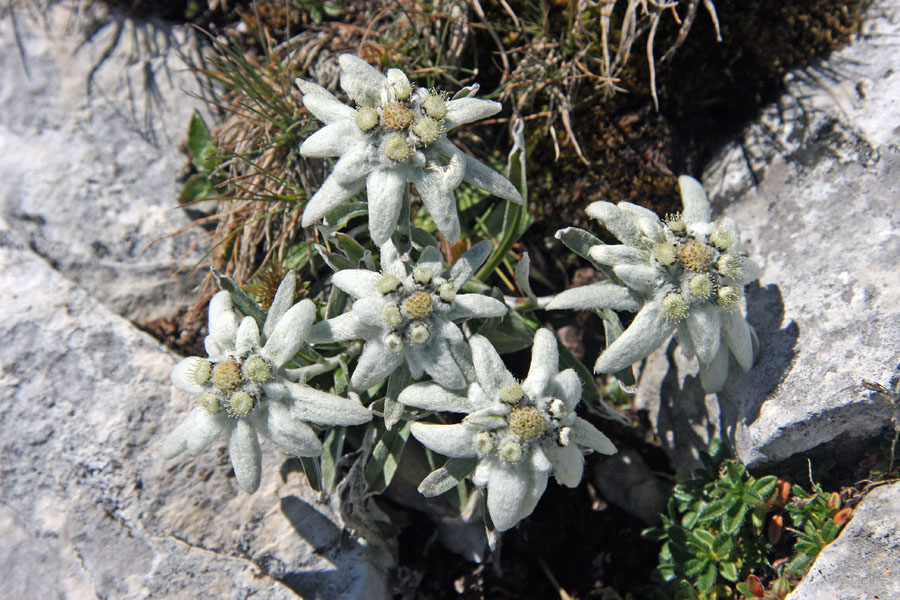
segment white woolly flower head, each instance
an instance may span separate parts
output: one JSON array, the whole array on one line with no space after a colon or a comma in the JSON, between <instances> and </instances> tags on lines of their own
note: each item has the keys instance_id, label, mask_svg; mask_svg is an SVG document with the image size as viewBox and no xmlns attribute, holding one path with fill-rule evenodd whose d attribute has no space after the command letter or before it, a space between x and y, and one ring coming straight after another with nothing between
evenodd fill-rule
<instances>
[{"instance_id":1,"label":"white woolly flower head","mask_svg":"<svg viewBox=\"0 0 900 600\"><path fill-rule=\"evenodd\" d=\"M617 372L642 359L659 346L675 331L684 351L699 358L703 385L707 391L719 391L727 378L729 350L745 370L752 366L754 351L753 332L744 317L744 286L758 277L758 267L741 252L739 231L734 221L727 217L712 221L710 204L700 183L687 175L679 178L684 211L661 220L650 210L628 203L595 202L588 207L587 214L596 219L621 241L621 245L597 245L590 248L589 257L596 263L611 269L613 279L561 293L548 305L548 309L587 308L639 311L629 328L600 355L595 366L597 372Z\"/></svg>"},{"instance_id":2,"label":"white woolly flower head","mask_svg":"<svg viewBox=\"0 0 900 600\"><path fill-rule=\"evenodd\" d=\"M305 107L326 125L305 140L299 151L306 157L340 157L333 171L309 202L303 214L302 226L306 227L327 215L337 206L365 188L369 205L369 227L373 241L379 246L387 242L396 227L409 182L413 183L442 234L452 242L458 240L460 232L454 192L463 180L502 198L521 203L521 195L508 180L476 159L465 154L446 138L446 132L454 128L492 115L500 110L500 103L469 97L473 90L459 98L450 99L447 93L415 87L400 69L388 69L386 77L358 57L346 54L339 58L342 71L340 85L354 103L353 107L345 105L318 84L297 79Z\"/></svg>"},{"instance_id":3,"label":"white woolly flower head","mask_svg":"<svg viewBox=\"0 0 900 600\"><path fill-rule=\"evenodd\" d=\"M424 445L434 451L453 458L473 458L477 461L470 478L476 485L486 490L488 508L492 522L498 531L509 529L532 512L546 487L548 477L552 473L559 483L573 488L580 483L583 471L583 452L591 450L611 455L617 451L608 438L587 421L576 416L575 409L581 398L581 381L572 369L559 372L556 340L550 332L542 329L535 336L530 370L525 380L519 382L509 373L496 351L487 339L477 335L471 338L470 343L476 377L465 395L445 389L433 383L414 384L400 394L399 401L407 405L430 410L468 413L460 423L448 425L417 422L412 425L411 432Z\"/></svg>"},{"instance_id":4,"label":"white woolly flower head","mask_svg":"<svg viewBox=\"0 0 900 600\"><path fill-rule=\"evenodd\" d=\"M290 274L280 285L261 332L255 320L248 316L239 322L228 292L222 291L214 296L209 305L209 334L205 341L208 358L190 357L179 362L172 371L172 381L177 388L194 396L195 407L164 442L163 453L168 459L186 450L193 454L201 453L220 433L227 433L230 456L238 483L246 492L256 491L260 481L261 458L257 432L261 433L295 456L315 456L321 454L322 446L308 422L330 425L360 424L371 419L371 415L358 401L327 394L288 380L282 368L298 352L315 317L315 306L308 299L292 305L295 286L294 274Z\"/></svg>"},{"instance_id":5,"label":"white woolly flower head","mask_svg":"<svg viewBox=\"0 0 900 600\"><path fill-rule=\"evenodd\" d=\"M333 284L356 299L349 312L313 326L309 340L316 342L363 339L365 343L357 366L351 378L351 384L358 389L366 389L380 382L405 361L412 376L418 379L425 373L446 387L458 389L466 386L465 378L454 354L454 347L464 343L462 332L455 323L470 318L500 317L508 311L505 304L493 298L478 294L459 294L458 290L482 264L492 249L490 242L484 241L476 245L463 255L452 268L444 272L442 255L436 247L428 246L423 249L416 263L400 257L392 243L388 242L381 247L381 272L347 268L333 275Z\"/></svg>"}]
</instances>

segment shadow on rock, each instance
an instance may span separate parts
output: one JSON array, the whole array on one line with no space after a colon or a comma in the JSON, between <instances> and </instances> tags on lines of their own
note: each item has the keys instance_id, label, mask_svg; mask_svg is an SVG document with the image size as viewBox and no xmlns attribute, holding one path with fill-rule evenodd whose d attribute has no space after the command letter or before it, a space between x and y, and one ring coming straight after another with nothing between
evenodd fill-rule
<instances>
[{"instance_id":1,"label":"shadow on rock","mask_svg":"<svg viewBox=\"0 0 900 600\"><path fill-rule=\"evenodd\" d=\"M757 419L763 404L785 379L797 354L795 347L799 334L799 327L795 321L784 322L785 310L781 291L775 283L762 287L755 283L747 287L747 320L755 329L759 343L758 356L751 370L743 374L739 368L732 368L729 380L719 397L722 414L722 429L729 432L739 421L748 426Z\"/></svg>"},{"instance_id":2,"label":"shadow on rock","mask_svg":"<svg viewBox=\"0 0 900 600\"><path fill-rule=\"evenodd\" d=\"M378 580L365 559L365 548L347 532L341 529L306 501L293 495L281 498L281 509L298 535L315 549L316 554L321 558L318 565L286 565L278 578L285 584L304 598L322 600L376 598L383 597Z\"/></svg>"}]
</instances>

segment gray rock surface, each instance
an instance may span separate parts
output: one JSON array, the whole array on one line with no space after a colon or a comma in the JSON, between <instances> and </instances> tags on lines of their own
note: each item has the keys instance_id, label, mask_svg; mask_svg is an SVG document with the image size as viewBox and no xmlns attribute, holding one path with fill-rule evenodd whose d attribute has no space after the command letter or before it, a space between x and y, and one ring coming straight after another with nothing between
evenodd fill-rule
<instances>
[{"instance_id":1,"label":"gray rock surface","mask_svg":"<svg viewBox=\"0 0 900 600\"><path fill-rule=\"evenodd\" d=\"M0 307L0 339L15 341L0 346L0 471L4 482L0 490L0 569L14 576L0 580L0 598L94 597L135 598L151 597L245 598L258 593L267 598L295 598L294 591L316 598L387 598L384 573L375 566L372 549L345 531L334 500L323 505L309 488L299 466L264 442L264 472L261 490L249 497L237 488L222 440L197 457L183 456L165 463L160 457L160 442L186 414L190 400L171 389L167 377L177 359L149 337L97 302L20 243L4 224L0 224L0 288L6 291Z\"/></svg>"},{"instance_id":2,"label":"gray rock surface","mask_svg":"<svg viewBox=\"0 0 900 600\"><path fill-rule=\"evenodd\" d=\"M840 447L845 457L889 425L892 409L885 398L860 389L863 380L889 386L900 364L900 214L897 210L900 187L900 150L895 142L900 131L900 56L892 42L900 32L900 5L885 0L874 4L867 26L869 34L831 58L840 78L836 83L822 80L817 69L793 75L786 95L746 130L739 141L725 150L703 179L718 215L729 215L738 222L747 252L763 269L759 282L748 288L748 318L759 336L760 352L757 364L745 375L734 365L727 387L717 395L704 396L698 381L696 359L687 361L673 345L657 352L646 361L638 390L638 401L649 413L673 462L682 469L692 466L711 437L728 437L738 458L752 467L781 462L793 456ZM773 132L777 142L766 141L763 132ZM758 186L746 168L750 159Z\"/></svg>"},{"instance_id":3,"label":"gray rock surface","mask_svg":"<svg viewBox=\"0 0 900 600\"><path fill-rule=\"evenodd\" d=\"M11 228L23 234L29 245L61 272L119 314L140 323L175 314L175 309L194 303L191 291L199 279L173 275L176 267L193 265L202 256L199 251L189 252L200 232L195 231L166 238L190 222L183 212L173 205L179 189L175 176L186 160L176 147L184 137L192 110L204 104L186 93L198 86L178 52L192 52L192 38L183 31L123 19L119 42L108 56L101 58L115 36L116 25L103 26L86 45L79 45L85 34L73 29L78 2L59 3L38 19L37 8L16 10L16 20L25 56L20 55L10 18L0 21L0 175L0 213ZM91 95L86 94L89 75L93 73Z\"/></svg>"},{"instance_id":4,"label":"gray rock surface","mask_svg":"<svg viewBox=\"0 0 900 600\"><path fill-rule=\"evenodd\" d=\"M858 505L850 521L835 541L823 549L803 580L793 592L787 596L787 600L888 600L900 598L900 517L900 482L873 489Z\"/></svg>"},{"instance_id":5,"label":"gray rock surface","mask_svg":"<svg viewBox=\"0 0 900 600\"><path fill-rule=\"evenodd\" d=\"M117 53L101 68L96 96L87 102L84 96L85 68L110 39L103 35L75 53L72 41L56 38L64 4L49 16L49 32L40 31L39 23L18 12L30 73L24 74L8 20L0 22L0 598L388 598L385 572L390 560L381 549L346 529L335 498L322 500L309 487L298 463L263 440L264 479L258 493L248 496L235 485L223 439L198 456L163 461L159 453L163 437L183 419L191 400L172 389L168 376L177 358L122 316L151 319L153 312L193 301L181 280L169 278L190 238L173 238L147 248L160 235L183 223L183 215L171 208L177 187L172 176L182 159L171 149L172 140L157 145L127 127L128 94L116 87L122 80L103 81L102 69L130 69ZM179 140L193 102L172 82L160 98L169 112L162 120Z\"/></svg>"}]
</instances>

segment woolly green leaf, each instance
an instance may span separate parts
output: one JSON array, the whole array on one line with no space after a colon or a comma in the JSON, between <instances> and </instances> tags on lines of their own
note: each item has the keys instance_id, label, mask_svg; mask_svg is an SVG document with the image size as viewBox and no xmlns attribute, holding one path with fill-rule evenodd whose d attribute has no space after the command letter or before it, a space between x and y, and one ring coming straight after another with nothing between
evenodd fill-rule
<instances>
[{"instance_id":1,"label":"woolly green leaf","mask_svg":"<svg viewBox=\"0 0 900 600\"><path fill-rule=\"evenodd\" d=\"M253 317L262 332L266 317L266 312L256 304L252 297L235 284L233 280L226 276L219 274L218 281L221 288L229 293L236 308L244 315Z\"/></svg>"},{"instance_id":2,"label":"woolly green leaf","mask_svg":"<svg viewBox=\"0 0 900 600\"><path fill-rule=\"evenodd\" d=\"M364 471L371 490L375 493L381 493L388 487L395 474L410 434L410 421L402 421L400 426L388 431L380 425L377 426L380 434L380 438L374 448Z\"/></svg>"},{"instance_id":3,"label":"woolly green leaf","mask_svg":"<svg viewBox=\"0 0 900 600\"><path fill-rule=\"evenodd\" d=\"M335 229L342 229L352 219L356 217L368 214L368 205L364 202L348 202L340 205L333 209L326 218L327 225Z\"/></svg>"},{"instance_id":4,"label":"woolly green leaf","mask_svg":"<svg viewBox=\"0 0 900 600\"><path fill-rule=\"evenodd\" d=\"M337 474L337 464L342 454L346 431L346 427L342 426L336 426L329 430L323 442L323 453L320 458L321 462L322 484L325 490L333 490L336 482Z\"/></svg>"},{"instance_id":5,"label":"woolly green leaf","mask_svg":"<svg viewBox=\"0 0 900 600\"><path fill-rule=\"evenodd\" d=\"M736 564L731 562L725 563L720 563L719 568L719 573L727 580L732 582L736 582L738 578L738 570Z\"/></svg>"},{"instance_id":6,"label":"woolly green leaf","mask_svg":"<svg viewBox=\"0 0 900 600\"><path fill-rule=\"evenodd\" d=\"M460 484L474 469L477 464L477 459L473 458L450 458L442 467L429 474L421 483L418 488L419 492L428 497L434 497L449 491Z\"/></svg>"},{"instance_id":7,"label":"woolly green leaf","mask_svg":"<svg viewBox=\"0 0 900 600\"><path fill-rule=\"evenodd\" d=\"M318 492L323 491L322 480L322 476L318 458L316 457L299 457L303 468L309 482L311 488Z\"/></svg>"}]
</instances>

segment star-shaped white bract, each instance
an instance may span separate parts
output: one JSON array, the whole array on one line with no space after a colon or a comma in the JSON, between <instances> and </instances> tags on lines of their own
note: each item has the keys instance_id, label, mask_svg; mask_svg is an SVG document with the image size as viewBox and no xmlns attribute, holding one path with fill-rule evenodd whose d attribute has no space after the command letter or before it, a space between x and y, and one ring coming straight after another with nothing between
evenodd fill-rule
<instances>
[{"instance_id":1,"label":"star-shaped white bract","mask_svg":"<svg viewBox=\"0 0 900 600\"><path fill-rule=\"evenodd\" d=\"M349 312L313 326L308 339L314 343L359 339L366 340L360 358L351 378L351 385L357 389L367 389L383 380L405 361L413 378L421 378L425 372L434 380L451 389L463 389L466 385L466 380L454 354L454 345L464 344L463 334L454 322L472 318L501 317L507 312L507 306L503 302L481 294L459 294L458 290L477 270L491 251L491 242L483 241L473 247L460 258L447 273L443 273L443 261L439 250L432 246L425 247L414 267L400 257L391 241L381 247L382 273L358 269L340 270L333 275L333 284L356 299Z\"/></svg>"},{"instance_id":2,"label":"star-shaped white bract","mask_svg":"<svg viewBox=\"0 0 900 600\"><path fill-rule=\"evenodd\" d=\"M740 253L740 236L734 221L726 216L711 223L711 208L701 184L687 175L679 178L684 211L662 221L650 210L628 203L594 202L585 211L606 227L623 245L594 245L588 254L597 263L610 266L620 282L606 281L565 291L548 304L547 309L601 309L638 311L630 326L599 356L595 365L595 372L614 373L631 365L647 356L675 332L684 353L699 358L703 388L710 393L721 390L727 377L729 349L743 369L748 370L754 361L754 333L744 317L745 307L744 286L758 277L759 269L755 263Z\"/></svg>"},{"instance_id":3,"label":"star-shaped white bract","mask_svg":"<svg viewBox=\"0 0 900 600\"><path fill-rule=\"evenodd\" d=\"M321 219L342 203L365 188L369 207L369 228L372 239L378 247L387 242L397 225L409 182L413 183L440 232L452 243L459 239L460 229L454 192L463 180L502 198L521 204L522 196L508 180L478 160L465 154L445 137L452 128L496 114L501 108L500 103L469 97L448 100L445 94L414 87L400 69L389 69L385 76L356 56L346 54L339 57L342 73L339 84L357 106L353 108L342 103L323 87L311 82L297 79L305 107L326 125L304 141L299 151L305 157L340 157L332 172L308 203L303 214L302 225L306 227Z\"/></svg>"},{"instance_id":4,"label":"star-shaped white bract","mask_svg":"<svg viewBox=\"0 0 900 600\"><path fill-rule=\"evenodd\" d=\"M583 451L592 450L605 454L616 454L616 448L608 438L587 421L576 416L575 409L581 398L581 382L574 370L559 371L557 341L548 330L542 329L535 334L530 371L521 384L509 373L497 352L486 338L476 335L471 338L470 344L477 381L469 386L467 395L451 392L434 383L413 384L400 394L399 401L406 405L430 410L469 413L459 424L412 423L411 432L423 445L440 454L453 458L477 458L477 465L471 475L472 483L487 491L487 508L497 531L507 530L532 513L546 487L548 476L553 473L558 483L571 487L577 486L582 478L584 462Z\"/></svg>"},{"instance_id":5,"label":"star-shaped white bract","mask_svg":"<svg viewBox=\"0 0 900 600\"><path fill-rule=\"evenodd\" d=\"M192 454L202 452L221 432L227 434L229 452L238 484L249 493L254 492L260 484L261 457L257 433L263 434L294 456L316 456L322 453L322 445L308 422L326 425L355 425L371 420L371 414L356 400L325 393L286 379L281 367L297 354L315 316L315 307L309 299L291 306L295 285L294 275L289 275L279 288L261 333L255 320L248 316L238 323L229 292L222 291L214 296L209 305L209 334L205 341L208 358L190 357L178 362L172 373L172 382L178 389L195 395L196 406L164 442L163 453L166 458L175 456L186 450Z\"/></svg>"}]
</instances>

